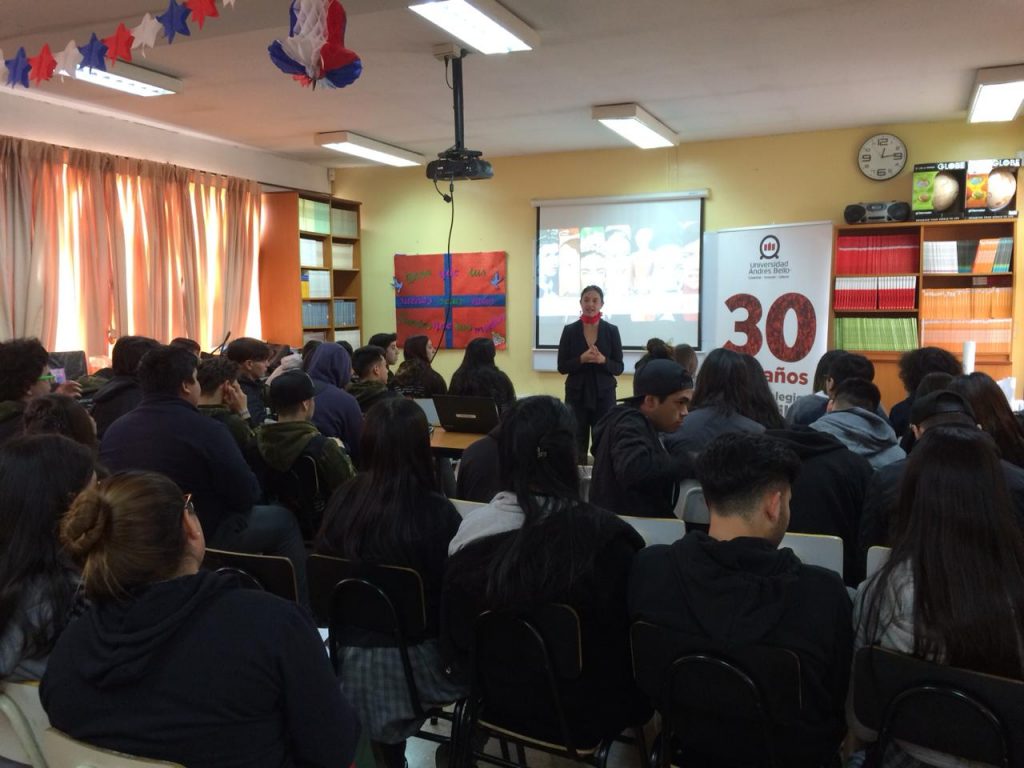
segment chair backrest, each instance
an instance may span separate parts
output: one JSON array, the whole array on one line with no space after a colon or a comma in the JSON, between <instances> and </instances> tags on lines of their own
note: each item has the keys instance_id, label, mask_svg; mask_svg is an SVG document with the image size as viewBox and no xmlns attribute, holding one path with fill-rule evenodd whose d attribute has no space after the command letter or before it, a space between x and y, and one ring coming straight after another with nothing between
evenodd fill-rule
<instances>
[{"instance_id":1,"label":"chair backrest","mask_svg":"<svg viewBox=\"0 0 1024 768\"><path fill-rule=\"evenodd\" d=\"M681 520L673 518L649 518L619 515L621 519L631 525L643 538L646 546L658 544L670 544L682 538L686 534L685 524Z\"/></svg>"},{"instance_id":2,"label":"chair backrest","mask_svg":"<svg viewBox=\"0 0 1024 768\"><path fill-rule=\"evenodd\" d=\"M42 739L42 748L49 768L183 768L181 764L137 757L92 746L76 740L53 728L48 728L44 733Z\"/></svg>"},{"instance_id":3,"label":"chair backrest","mask_svg":"<svg viewBox=\"0 0 1024 768\"><path fill-rule=\"evenodd\" d=\"M207 548L202 566L206 570L236 574L242 581L244 586L260 587L266 591L291 601L297 601L298 591L293 564L287 557L244 553Z\"/></svg>"},{"instance_id":4,"label":"chair backrest","mask_svg":"<svg viewBox=\"0 0 1024 768\"><path fill-rule=\"evenodd\" d=\"M773 735L779 726L794 723L799 719L802 707L802 683L799 657L791 650L765 646L723 649L702 638L692 637L642 620L631 626L631 642L634 672L639 688L649 695L662 716L664 725L674 744L698 762L712 755L722 765L758 764L774 755ZM723 729L730 729L734 737L726 741L719 739Z\"/></svg>"},{"instance_id":5,"label":"chair backrest","mask_svg":"<svg viewBox=\"0 0 1024 768\"><path fill-rule=\"evenodd\" d=\"M4 717L0 721L0 756L9 760L30 765L34 768L46 768L46 762L41 751L40 742L43 733L49 726L48 718L40 703L38 683L17 683L3 682L0 691L0 712Z\"/></svg>"},{"instance_id":6,"label":"chair backrest","mask_svg":"<svg viewBox=\"0 0 1024 768\"><path fill-rule=\"evenodd\" d=\"M883 546L871 546L867 552L866 567L866 578L873 576L887 561L891 553L891 548Z\"/></svg>"},{"instance_id":7,"label":"chair backrest","mask_svg":"<svg viewBox=\"0 0 1024 768\"><path fill-rule=\"evenodd\" d=\"M686 480L679 484L679 494L673 514L679 519L688 524L705 525L710 524L710 513L705 500L703 490L697 480Z\"/></svg>"},{"instance_id":8,"label":"chair backrest","mask_svg":"<svg viewBox=\"0 0 1024 768\"><path fill-rule=\"evenodd\" d=\"M461 499L451 498L450 501L460 515L464 517L470 512L475 509L487 505L483 503Z\"/></svg>"},{"instance_id":9,"label":"chair backrest","mask_svg":"<svg viewBox=\"0 0 1024 768\"><path fill-rule=\"evenodd\" d=\"M835 571L842 579L843 575L843 540L837 536L816 534L786 533L779 547L789 547L803 563L822 567Z\"/></svg>"},{"instance_id":10,"label":"chair backrest","mask_svg":"<svg viewBox=\"0 0 1024 768\"><path fill-rule=\"evenodd\" d=\"M853 693L854 711L860 723L879 732L879 746L889 739L899 739L968 760L994 765L1018 765L1024 755L1024 682L937 664L870 645L857 651L854 664Z\"/></svg>"}]
</instances>

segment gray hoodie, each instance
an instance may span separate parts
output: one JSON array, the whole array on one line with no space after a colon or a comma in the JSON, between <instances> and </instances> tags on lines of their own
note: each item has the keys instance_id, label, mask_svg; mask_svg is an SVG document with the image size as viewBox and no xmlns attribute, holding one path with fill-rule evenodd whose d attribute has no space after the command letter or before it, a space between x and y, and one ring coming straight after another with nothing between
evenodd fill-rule
<instances>
[{"instance_id":1,"label":"gray hoodie","mask_svg":"<svg viewBox=\"0 0 1024 768\"><path fill-rule=\"evenodd\" d=\"M906 454L898 444L898 439L893 429L883 417L861 408L854 408L827 413L817 420L810 424L810 428L822 432L832 434L850 450L868 460L874 470L904 458Z\"/></svg>"}]
</instances>

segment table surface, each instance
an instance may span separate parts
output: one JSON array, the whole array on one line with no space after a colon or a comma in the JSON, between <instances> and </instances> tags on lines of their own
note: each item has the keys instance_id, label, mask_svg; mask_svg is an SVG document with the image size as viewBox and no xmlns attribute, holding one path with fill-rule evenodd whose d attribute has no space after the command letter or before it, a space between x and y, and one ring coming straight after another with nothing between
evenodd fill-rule
<instances>
[{"instance_id":1,"label":"table surface","mask_svg":"<svg viewBox=\"0 0 1024 768\"><path fill-rule=\"evenodd\" d=\"M431 438L431 449L440 453L461 454L465 449L478 440L486 436L482 434L455 432L448 432L439 426L435 426Z\"/></svg>"}]
</instances>

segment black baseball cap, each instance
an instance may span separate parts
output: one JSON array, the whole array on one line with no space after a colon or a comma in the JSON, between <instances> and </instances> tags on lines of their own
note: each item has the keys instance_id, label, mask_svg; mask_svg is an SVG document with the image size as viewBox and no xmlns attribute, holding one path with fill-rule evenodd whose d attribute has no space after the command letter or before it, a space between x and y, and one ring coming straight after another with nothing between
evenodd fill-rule
<instances>
[{"instance_id":1,"label":"black baseball cap","mask_svg":"<svg viewBox=\"0 0 1024 768\"><path fill-rule=\"evenodd\" d=\"M634 376L633 383L634 393L632 397L622 399L626 401L636 401L647 395L663 398L676 392L694 388L693 380L687 371L681 366L673 361L665 359L656 359L648 361Z\"/></svg>"},{"instance_id":2,"label":"black baseball cap","mask_svg":"<svg viewBox=\"0 0 1024 768\"><path fill-rule=\"evenodd\" d=\"M289 370L276 377L270 384L270 401L274 408L286 408L312 398L321 390L308 374L300 370Z\"/></svg>"},{"instance_id":3,"label":"black baseball cap","mask_svg":"<svg viewBox=\"0 0 1024 768\"><path fill-rule=\"evenodd\" d=\"M973 410L967 401L958 393L948 390L938 390L916 398L911 408L910 423L919 426L928 419L938 415L959 413L965 415L973 422L976 418Z\"/></svg>"}]
</instances>

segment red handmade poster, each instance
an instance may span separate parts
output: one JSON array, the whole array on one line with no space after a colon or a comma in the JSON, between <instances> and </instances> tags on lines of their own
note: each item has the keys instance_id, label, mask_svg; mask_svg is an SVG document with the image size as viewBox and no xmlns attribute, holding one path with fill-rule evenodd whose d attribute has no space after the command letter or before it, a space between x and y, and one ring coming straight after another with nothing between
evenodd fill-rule
<instances>
[{"instance_id":1,"label":"red handmade poster","mask_svg":"<svg viewBox=\"0 0 1024 768\"><path fill-rule=\"evenodd\" d=\"M399 347L410 336L426 334L441 348L464 348L472 338L491 336L498 349L504 349L506 342L506 254L502 252L415 255L395 254L396 321Z\"/></svg>"}]
</instances>

